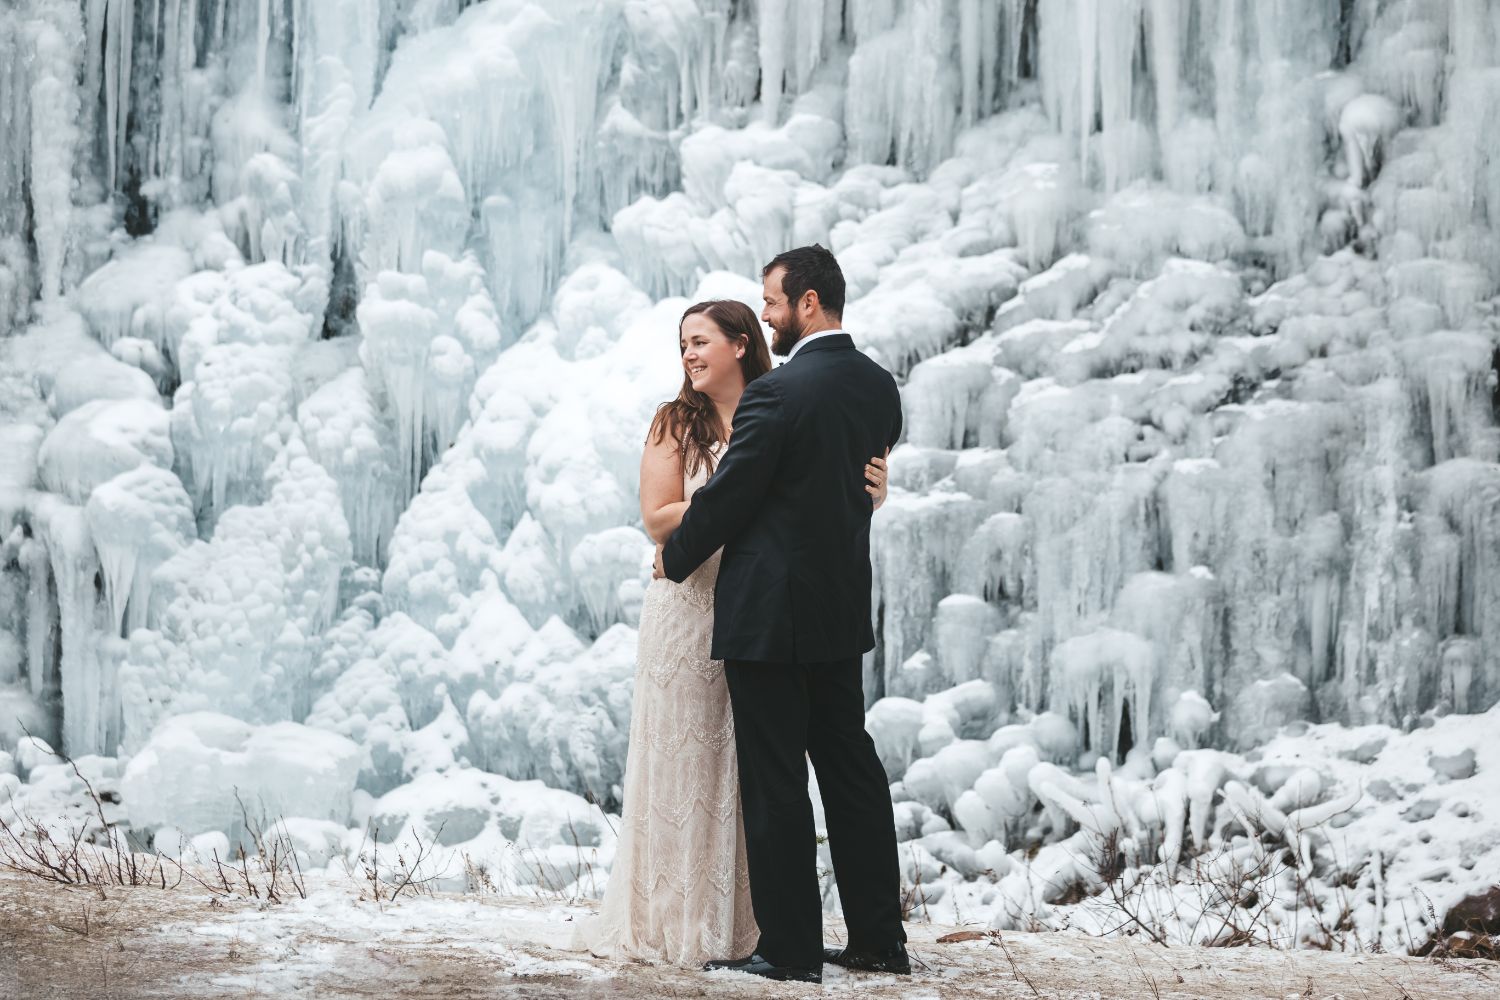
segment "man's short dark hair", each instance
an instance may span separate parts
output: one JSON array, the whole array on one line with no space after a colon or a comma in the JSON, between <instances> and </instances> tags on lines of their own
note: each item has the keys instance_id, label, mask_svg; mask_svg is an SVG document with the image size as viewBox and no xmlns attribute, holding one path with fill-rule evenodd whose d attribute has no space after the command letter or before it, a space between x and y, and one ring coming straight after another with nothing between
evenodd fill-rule
<instances>
[{"instance_id":1,"label":"man's short dark hair","mask_svg":"<svg viewBox=\"0 0 1500 1000\"><path fill-rule=\"evenodd\" d=\"M821 245L815 244L785 251L774 258L762 270L764 278L777 268L783 268L782 287L789 302L794 308L808 290L816 291L823 311L831 318L841 319L845 300L846 285L842 272L833 254Z\"/></svg>"}]
</instances>

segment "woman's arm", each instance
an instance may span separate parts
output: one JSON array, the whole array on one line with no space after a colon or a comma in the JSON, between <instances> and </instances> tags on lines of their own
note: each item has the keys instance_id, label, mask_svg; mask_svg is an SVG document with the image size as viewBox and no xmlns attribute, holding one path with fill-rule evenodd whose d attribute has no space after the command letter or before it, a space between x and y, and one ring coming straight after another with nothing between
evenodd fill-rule
<instances>
[{"instance_id":1,"label":"woman's arm","mask_svg":"<svg viewBox=\"0 0 1500 1000\"><path fill-rule=\"evenodd\" d=\"M680 444L668 434L658 441L648 437L643 453L640 472L640 496L642 517L646 532L656 544L663 544L680 523L689 503L683 496L682 459Z\"/></svg>"}]
</instances>

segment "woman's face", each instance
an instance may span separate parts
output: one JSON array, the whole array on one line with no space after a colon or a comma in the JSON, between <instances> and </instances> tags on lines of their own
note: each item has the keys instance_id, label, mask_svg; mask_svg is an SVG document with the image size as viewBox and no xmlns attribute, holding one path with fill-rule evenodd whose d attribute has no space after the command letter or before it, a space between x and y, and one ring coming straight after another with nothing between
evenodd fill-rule
<instances>
[{"instance_id":1,"label":"woman's face","mask_svg":"<svg viewBox=\"0 0 1500 1000\"><path fill-rule=\"evenodd\" d=\"M694 389L711 397L716 397L735 387L743 388L744 379L740 359L745 346L730 341L713 320L703 313L694 313L682 322L680 337L683 367Z\"/></svg>"}]
</instances>

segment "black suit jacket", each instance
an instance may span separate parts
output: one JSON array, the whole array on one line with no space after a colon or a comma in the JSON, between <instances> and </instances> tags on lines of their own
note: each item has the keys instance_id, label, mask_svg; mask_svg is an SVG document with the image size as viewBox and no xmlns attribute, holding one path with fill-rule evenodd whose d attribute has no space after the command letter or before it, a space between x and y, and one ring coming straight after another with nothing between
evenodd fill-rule
<instances>
[{"instance_id":1,"label":"black suit jacket","mask_svg":"<svg viewBox=\"0 0 1500 1000\"><path fill-rule=\"evenodd\" d=\"M803 345L788 362L747 385L736 411L730 444L708 482L696 492L681 524L665 544L662 559L667 577L680 583L722 545L724 551L717 581L712 658L770 662L813 663L855 657L873 648L869 544L872 498L865 491L864 464L896 443L902 426L899 391L892 376L858 350L848 334L835 334Z\"/></svg>"}]
</instances>

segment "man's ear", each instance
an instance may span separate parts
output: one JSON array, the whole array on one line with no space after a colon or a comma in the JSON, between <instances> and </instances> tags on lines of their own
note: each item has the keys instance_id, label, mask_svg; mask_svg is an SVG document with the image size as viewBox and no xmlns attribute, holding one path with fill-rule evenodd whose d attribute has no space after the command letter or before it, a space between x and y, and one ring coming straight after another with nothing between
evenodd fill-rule
<instances>
[{"instance_id":1,"label":"man's ear","mask_svg":"<svg viewBox=\"0 0 1500 1000\"><path fill-rule=\"evenodd\" d=\"M810 289L803 294L802 304L807 307L806 310L809 315L819 310L821 304L816 290Z\"/></svg>"}]
</instances>

